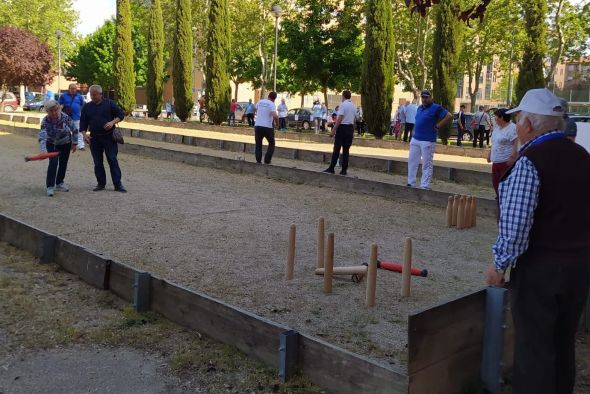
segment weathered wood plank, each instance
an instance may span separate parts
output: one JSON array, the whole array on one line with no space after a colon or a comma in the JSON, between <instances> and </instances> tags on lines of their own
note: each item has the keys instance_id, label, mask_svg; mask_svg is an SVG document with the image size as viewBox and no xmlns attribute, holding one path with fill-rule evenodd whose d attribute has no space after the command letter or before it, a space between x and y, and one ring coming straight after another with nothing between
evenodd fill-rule
<instances>
[{"instance_id":1,"label":"weathered wood plank","mask_svg":"<svg viewBox=\"0 0 590 394\"><path fill-rule=\"evenodd\" d=\"M86 249L80 245L75 244L62 238L58 237L55 246L55 255L54 262L69 272L77 275L83 280L91 285L101 289L108 289L109 280L110 260Z\"/></svg>"},{"instance_id":2,"label":"weathered wood plank","mask_svg":"<svg viewBox=\"0 0 590 394\"><path fill-rule=\"evenodd\" d=\"M248 312L214 299L204 294L186 289L157 278L152 277L151 285L152 303L152 309L172 321L184 326L198 331L224 343L233 345L246 354L255 357L276 368L278 367L279 356L278 352L279 342L279 333L288 330L288 328Z\"/></svg>"},{"instance_id":3,"label":"weathered wood plank","mask_svg":"<svg viewBox=\"0 0 590 394\"><path fill-rule=\"evenodd\" d=\"M109 289L115 294L121 298L129 302L133 302L133 293L134 275L138 271L129 266L117 261L111 261L109 280Z\"/></svg>"},{"instance_id":4,"label":"weathered wood plank","mask_svg":"<svg viewBox=\"0 0 590 394\"><path fill-rule=\"evenodd\" d=\"M482 290L409 316L408 336L409 358L408 372L410 376L431 365L445 360L455 353L470 349L474 346L481 346L485 319L485 290ZM473 360L476 365L480 363L481 357Z\"/></svg>"},{"instance_id":5,"label":"weathered wood plank","mask_svg":"<svg viewBox=\"0 0 590 394\"><path fill-rule=\"evenodd\" d=\"M56 238L55 236L40 229L36 228L4 214L0 214L0 240L4 241L18 248L26 251L39 258L41 262L50 262L54 257L54 249Z\"/></svg>"},{"instance_id":6,"label":"weathered wood plank","mask_svg":"<svg viewBox=\"0 0 590 394\"><path fill-rule=\"evenodd\" d=\"M299 365L301 371L319 385L328 388L333 393L349 393L353 394L364 393L408 393L408 378L403 372L377 363L368 359L320 340L304 335L299 336Z\"/></svg>"}]
</instances>

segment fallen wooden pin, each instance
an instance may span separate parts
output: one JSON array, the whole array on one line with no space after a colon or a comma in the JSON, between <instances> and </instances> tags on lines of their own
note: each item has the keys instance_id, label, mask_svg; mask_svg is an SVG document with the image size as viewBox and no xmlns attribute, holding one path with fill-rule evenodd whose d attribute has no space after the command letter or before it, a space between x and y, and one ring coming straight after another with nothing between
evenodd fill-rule
<instances>
[{"instance_id":1,"label":"fallen wooden pin","mask_svg":"<svg viewBox=\"0 0 590 394\"><path fill-rule=\"evenodd\" d=\"M401 273L403 269L403 267L401 263L385 261L378 260L377 267L386 270ZM411 275L416 276L427 277L429 272L425 269L411 268Z\"/></svg>"},{"instance_id":2,"label":"fallen wooden pin","mask_svg":"<svg viewBox=\"0 0 590 394\"><path fill-rule=\"evenodd\" d=\"M356 283L360 283L366 274L368 266L366 265L362 265L360 266L353 266L333 267L332 275L351 275L351 280ZM317 275L324 275L325 268L316 268L315 273Z\"/></svg>"}]
</instances>

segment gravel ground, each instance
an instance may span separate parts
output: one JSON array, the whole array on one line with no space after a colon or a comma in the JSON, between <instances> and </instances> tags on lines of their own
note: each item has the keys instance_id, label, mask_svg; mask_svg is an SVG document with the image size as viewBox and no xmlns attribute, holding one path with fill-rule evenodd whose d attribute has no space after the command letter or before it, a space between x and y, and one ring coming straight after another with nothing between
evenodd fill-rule
<instances>
[{"instance_id":1,"label":"gravel ground","mask_svg":"<svg viewBox=\"0 0 590 394\"><path fill-rule=\"evenodd\" d=\"M484 269L491 260L490 247L495 237L496 226L494 218L478 218L478 227L463 231L445 228L445 210L415 203L389 201L379 198L302 185L296 185L255 177L128 155L120 155L124 183L130 192L123 195L110 190L95 193L90 190L95 184L89 152L77 152L72 156L66 180L71 190L51 198L45 196L44 183L46 162L23 162L23 155L37 151L36 139L3 134L0 138L0 211L157 275L210 295L382 362L402 365L406 362L407 318L409 313L482 287ZM401 261L404 237L411 237L414 242L414 265L429 270L429 278L415 278L412 284L413 296L408 300L400 300L400 274L378 271L377 306L370 310L364 307L365 285L336 280L333 295L323 295L321 277L315 276L317 218L326 217L328 231L336 233L335 265L355 265L369 261L370 243L378 243L380 259ZM295 279L289 283L284 280L288 233L290 223L298 224Z\"/></svg>"}]
</instances>

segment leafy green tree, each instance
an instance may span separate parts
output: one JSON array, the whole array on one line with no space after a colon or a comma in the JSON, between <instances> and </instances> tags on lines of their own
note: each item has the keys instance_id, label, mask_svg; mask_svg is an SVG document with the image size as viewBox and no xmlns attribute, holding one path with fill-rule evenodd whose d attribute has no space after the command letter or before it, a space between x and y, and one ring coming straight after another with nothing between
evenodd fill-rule
<instances>
[{"instance_id":1,"label":"leafy green tree","mask_svg":"<svg viewBox=\"0 0 590 394\"><path fill-rule=\"evenodd\" d=\"M363 115L369 131L378 139L382 138L389 129L390 124L394 86L395 41L393 31L392 8L390 0L368 0L366 5L365 46L361 87Z\"/></svg>"},{"instance_id":2,"label":"leafy green tree","mask_svg":"<svg viewBox=\"0 0 590 394\"><path fill-rule=\"evenodd\" d=\"M68 57L64 63L66 77L75 79L79 82L91 85L94 84L99 84L106 90L114 90L114 84L113 73L114 67L113 44L115 37L115 22L112 20L107 20L102 26L82 40L74 53ZM137 31L135 27L132 30L133 48L141 48L135 50L135 59L134 66L135 78L137 86L143 86L146 80L147 54L147 44L144 36Z\"/></svg>"},{"instance_id":3,"label":"leafy green tree","mask_svg":"<svg viewBox=\"0 0 590 394\"><path fill-rule=\"evenodd\" d=\"M415 100L418 99L421 91L430 87L432 71L432 44L434 29L432 14L430 9L425 9L425 16L423 17L417 12L411 12L406 5L405 0L392 0L393 10L396 20L396 74L404 86L404 90L412 92Z\"/></svg>"},{"instance_id":4,"label":"leafy green tree","mask_svg":"<svg viewBox=\"0 0 590 394\"><path fill-rule=\"evenodd\" d=\"M116 23L114 47L114 72L116 100L118 104L126 113L130 113L135 107L135 83L134 60L134 54L132 42L132 23L130 9L129 0L117 0L117 6Z\"/></svg>"},{"instance_id":5,"label":"leafy green tree","mask_svg":"<svg viewBox=\"0 0 590 394\"><path fill-rule=\"evenodd\" d=\"M79 21L78 13L73 8L73 0L48 1L46 0L4 0L0 2L0 26L8 25L22 28L31 32L42 42L47 44L55 60L58 56L58 48L57 37L55 33L58 29L63 32L60 44L62 52L62 56L67 57L75 52L75 48L80 38L76 35L75 28Z\"/></svg>"},{"instance_id":6,"label":"leafy green tree","mask_svg":"<svg viewBox=\"0 0 590 394\"><path fill-rule=\"evenodd\" d=\"M433 98L442 106L450 111L454 111L454 105L457 87L457 79L461 76L459 62L459 55L461 51L463 25L459 23L456 17L459 13L460 7L460 0L442 0L438 6L434 8L436 27L433 44ZM448 137L450 133L450 124L439 130L439 135L444 145L448 144Z\"/></svg>"},{"instance_id":7,"label":"leafy green tree","mask_svg":"<svg viewBox=\"0 0 590 394\"><path fill-rule=\"evenodd\" d=\"M150 19L148 34L148 62L146 90L147 96L148 116L157 119L161 111L163 100L164 66L164 37L162 13L160 0L152 0Z\"/></svg>"},{"instance_id":8,"label":"leafy green tree","mask_svg":"<svg viewBox=\"0 0 590 394\"><path fill-rule=\"evenodd\" d=\"M229 74L228 70L229 62L229 55L231 51L230 27L227 0L211 0L209 11L209 31L207 41L207 47L206 66L207 72L206 76L207 80L206 86L207 104L207 108L209 119L215 124L221 124L226 118L229 110L231 91L229 83Z\"/></svg>"},{"instance_id":9,"label":"leafy green tree","mask_svg":"<svg viewBox=\"0 0 590 394\"><path fill-rule=\"evenodd\" d=\"M521 3L524 13L525 28L527 35L524 50L524 54L520 66L519 74L516 86L516 93L518 102L529 89L537 88L541 88L545 86L545 80L543 72L543 61L547 51L547 28L546 24L547 10L546 0L522 0Z\"/></svg>"},{"instance_id":10,"label":"leafy green tree","mask_svg":"<svg viewBox=\"0 0 590 394\"><path fill-rule=\"evenodd\" d=\"M173 67L173 83L175 112L181 121L185 122L191 115L193 106L192 91L193 51L191 20L191 13L190 0L177 0L176 7L176 26L174 38Z\"/></svg>"},{"instance_id":11,"label":"leafy green tree","mask_svg":"<svg viewBox=\"0 0 590 394\"><path fill-rule=\"evenodd\" d=\"M113 43L115 35L115 24L113 20L108 20L93 33L87 36L79 46L74 54L66 59L65 66L66 76L77 80L78 82L90 85L94 84L98 84L102 86L104 90L111 90L114 88L113 69Z\"/></svg>"}]
</instances>

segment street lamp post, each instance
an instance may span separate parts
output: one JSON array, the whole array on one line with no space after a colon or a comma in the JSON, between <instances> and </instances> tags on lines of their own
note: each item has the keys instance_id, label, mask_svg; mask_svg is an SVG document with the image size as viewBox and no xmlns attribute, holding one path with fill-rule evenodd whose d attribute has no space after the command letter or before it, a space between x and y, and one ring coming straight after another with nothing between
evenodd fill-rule
<instances>
[{"instance_id":1,"label":"street lamp post","mask_svg":"<svg viewBox=\"0 0 590 394\"><path fill-rule=\"evenodd\" d=\"M57 37L58 43L58 73L57 92L57 96L59 96L60 90L61 69L61 38L64 34L61 30L57 30L55 33Z\"/></svg>"},{"instance_id":2,"label":"street lamp post","mask_svg":"<svg viewBox=\"0 0 590 394\"><path fill-rule=\"evenodd\" d=\"M274 48L273 71L273 91L277 92L276 91L276 82L277 60L277 54L278 32L278 20L282 13L282 9L279 5L275 5L271 8L271 12L275 19L275 37Z\"/></svg>"}]
</instances>

